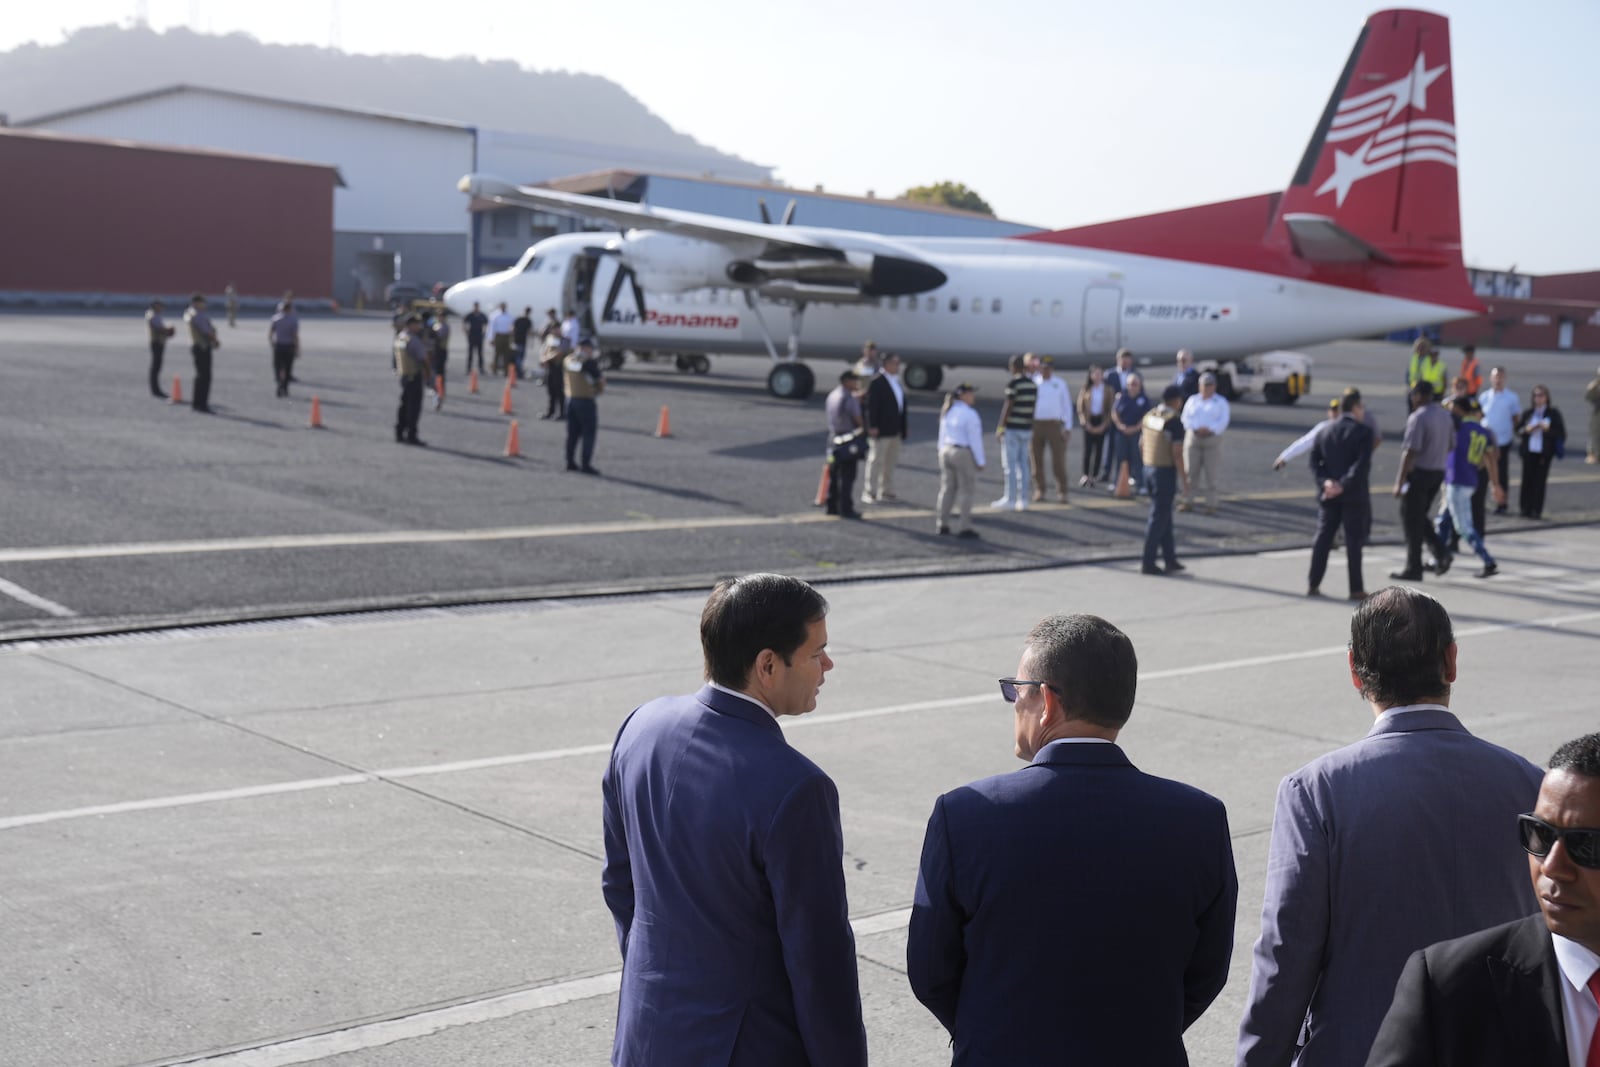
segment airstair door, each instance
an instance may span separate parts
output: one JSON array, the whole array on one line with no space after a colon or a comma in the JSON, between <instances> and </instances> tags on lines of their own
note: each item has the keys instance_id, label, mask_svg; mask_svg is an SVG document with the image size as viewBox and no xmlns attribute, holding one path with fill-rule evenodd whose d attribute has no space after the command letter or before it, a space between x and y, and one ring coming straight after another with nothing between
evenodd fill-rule
<instances>
[{"instance_id":1,"label":"airstair door","mask_svg":"<svg viewBox=\"0 0 1600 1067\"><path fill-rule=\"evenodd\" d=\"M1082 322L1084 354L1090 356L1111 356L1120 346L1120 318L1121 288L1110 286L1092 286L1085 291Z\"/></svg>"}]
</instances>

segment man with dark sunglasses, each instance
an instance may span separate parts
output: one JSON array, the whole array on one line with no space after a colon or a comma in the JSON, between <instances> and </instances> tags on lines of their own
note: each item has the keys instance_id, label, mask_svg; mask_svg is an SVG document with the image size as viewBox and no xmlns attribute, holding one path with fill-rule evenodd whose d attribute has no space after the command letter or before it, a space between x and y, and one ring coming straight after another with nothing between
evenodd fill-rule
<instances>
[{"instance_id":1,"label":"man with dark sunglasses","mask_svg":"<svg viewBox=\"0 0 1600 1067\"><path fill-rule=\"evenodd\" d=\"M1187 785L1141 773L1115 742L1133 707L1138 665L1131 640L1115 626L1092 615L1045 618L1030 633L1014 678L1000 679L1001 697L1013 705L1015 752L1028 766L954 790L937 800L927 830L908 935L907 958L911 989L952 1035L954 1063L999 1065L1056 1063L1186 1065L1182 1035L1223 989L1230 963L1237 883L1225 809L1219 800Z\"/></svg>"},{"instance_id":2,"label":"man with dark sunglasses","mask_svg":"<svg viewBox=\"0 0 1600 1067\"><path fill-rule=\"evenodd\" d=\"M1600 841L1600 732L1566 743L1553 754L1533 811L1518 818L1516 825L1541 913L1415 952L1407 962L1369 1058L1368 1067L1437 1064L1465 1067L1513 1064L1523 1067L1586 1067L1600 1062Z\"/></svg>"},{"instance_id":3,"label":"man with dark sunglasses","mask_svg":"<svg viewBox=\"0 0 1600 1067\"><path fill-rule=\"evenodd\" d=\"M1376 718L1365 738L1318 758L1283 780L1278 791L1268 858L1260 937L1254 948L1249 998L1240 1028L1236 1062L1241 1067L1346 1067L1364 1062L1407 956L1417 948L1528 914L1537 907L1508 834L1517 814L1529 810L1539 789L1540 769L1519 755L1472 736L1447 706L1458 669L1451 620L1441 604L1417 590L1395 586L1370 595L1352 615L1348 658L1350 680Z\"/></svg>"}]
</instances>

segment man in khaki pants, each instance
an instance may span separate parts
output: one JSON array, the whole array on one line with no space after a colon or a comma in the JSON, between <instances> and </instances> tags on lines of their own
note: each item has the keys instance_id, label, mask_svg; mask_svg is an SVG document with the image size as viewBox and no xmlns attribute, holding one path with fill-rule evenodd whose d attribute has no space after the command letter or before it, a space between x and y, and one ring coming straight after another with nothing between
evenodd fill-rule
<instances>
[{"instance_id":1,"label":"man in khaki pants","mask_svg":"<svg viewBox=\"0 0 1600 1067\"><path fill-rule=\"evenodd\" d=\"M1189 488L1178 507L1178 511L1191 511L1195 497L1204 489L1207 514L1214 514L1217 508L1222 461L1221 439L1228 427L1230 414L1228 401L1217 393L1215 374L1208 372L1200 376L1200 393L1185 403L1182 414L1182 424L1185 430L1184 461L1189 477Z\"/></svg>"},{"instance_id":2,"label":"man in khaki pants","mask_svg":"<svg viewBox=\"0 0 1600 1067\"><path fill-rule=\"evenodd\" d=\"M1066 456L1073 425L1073 400L1070 389L1064 379L1055 376L1052 357L1046 356L1040 359L1038 373L1033 377L1038 387L1031 445L1032 471L1034 484L1032 500L1036 502L1044 500L1048 481L1044 463L1045 450L1049 448L1057 489L1057 499L1065 504L1068 497Z\"/></svg>"}]
</instances>

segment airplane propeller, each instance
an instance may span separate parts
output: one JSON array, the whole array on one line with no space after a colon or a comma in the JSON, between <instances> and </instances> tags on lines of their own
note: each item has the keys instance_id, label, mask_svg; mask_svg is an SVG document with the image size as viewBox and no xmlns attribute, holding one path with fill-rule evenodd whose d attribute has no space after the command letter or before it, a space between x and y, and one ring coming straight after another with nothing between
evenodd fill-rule
<instances>
[{"instance_id":1,"label":"airplane propeller","mask_svg":"<svg viewBox=\"0 0 1600 1067\"><path fill-rule=\"evenodd\" d=\"M792 225L798 203L796 199L791 199L786 207L783 215L779 224L785 226ZM762 223L772 225L772 220L764 198L759 198L757 204Z\"/></svg>"}]
</instances>

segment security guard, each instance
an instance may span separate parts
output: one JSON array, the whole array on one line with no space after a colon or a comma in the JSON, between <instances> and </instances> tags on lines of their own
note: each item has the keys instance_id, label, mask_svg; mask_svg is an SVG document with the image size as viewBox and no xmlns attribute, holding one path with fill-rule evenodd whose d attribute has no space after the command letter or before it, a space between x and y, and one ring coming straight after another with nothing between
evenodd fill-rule
<instances>
[{"instance_id":1,"label":"security guard","mask_svg":"<svg viewBox=\"0 0 1600 1067\"><path fill-rule=\"evenodd\" d=\"M195 377L191 409L200 413L211 413L209 400L212 372L213 351L221 345L215 328L206 312L206 298L201 294L195 293L184 316L191 337L191 352L195 366Z\"/></svg>"},{"instance_id":2,"label":"security guard","mask_svg":"<svg viewBox=\"0 0 1600 1067\"><path fill-rule=\"evenodd\" d=\"M1427 337L1421 337L1415 342L1407 373L1407 389L1414 389L1419 382L1426 381L1432 386L1433 396L1442 398L1447 395L1446 369L1435 345Z\"/></svg>"},{"instance_id":3,"label":"security guard","mask_svg":"<svg viewBox=\"0 0 1600 1067\"><path fill-rule=\"evenodd\" d=\"M396 335L394 346L394 366L400 382L400 395L395 432L396 442L420 446L426 445L418 436L424 377L429 365L430 343L423 333L423 321L419 314L410 314L405 321L404 329Z\"/></svg>"},{"instance_id":4,"label":"security guard","mask_svg":"<svg viewBox=\"0 0 1600 1067\"><path fill-rule=\"evenodd\" d=\"M562 365L567 401L566 469L596 475L600 473L591 463L597 434L598 418L596 399L604 390L606 380L594 355L592 339L585 337L580 340L576 351L565 358ZM582 445L581 466L576 461L580 440Z\"/></svg>"},{"instance_id":5,"label":"security guard","mask_svg":"<svg viewBox=\"0 0 1600 1067\"><path fill-rule=\"evenodd\" d=\"M1141 425L1140 445L1145 488L1151 500L1143 553L1142 573L1149 575L1170 575L1186 569L1176 556L1173 526L1173 508L1180 482L1184 493L1189 493L1189 481L1183 458L1184 429L1179 417L1185 401L1184 388L1174 382L1163 391L1161 404L1146 414ZM1155 565L1158 546L1165 560L1165 570Z\"/></svg>"},{"instance_id":6,"label":"security guard","mask_svg":"<svg viewBox=\"0 0 1600 1067\"><path fill-rule=\"evenodd\" d=\"M152 395L158 398L167 399L167 394L160 387L159 381L166 342L175 334L175 328L167 325L162 315L164 304L160 299L152 301L145 315L151 355L149 371L149 385Z\"/></svg>"}]
</instances>

